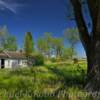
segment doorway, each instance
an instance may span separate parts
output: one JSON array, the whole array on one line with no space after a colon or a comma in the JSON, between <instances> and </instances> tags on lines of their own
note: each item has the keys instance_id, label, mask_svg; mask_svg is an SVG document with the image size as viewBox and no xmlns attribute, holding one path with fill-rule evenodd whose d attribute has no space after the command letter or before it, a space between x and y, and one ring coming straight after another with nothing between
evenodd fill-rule
<instances>
[{"instance_id":1,"label":"doorway","mask_svg":"<svg viewBox=\"0 0 100 100\"><path fill-rule=\"evenodd\" d=\"M3 59L1 59L1 68L2 70L5 66L5 60Z\"/></svg>"}]
</instances>

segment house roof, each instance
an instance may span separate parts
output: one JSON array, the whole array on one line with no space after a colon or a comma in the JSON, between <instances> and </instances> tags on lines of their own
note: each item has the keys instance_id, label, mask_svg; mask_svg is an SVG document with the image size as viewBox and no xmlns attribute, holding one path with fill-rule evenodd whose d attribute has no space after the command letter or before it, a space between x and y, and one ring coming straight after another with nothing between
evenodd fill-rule
<instances>
[{"instance_id":1,"label":"house roof","mask_svg":"<svg viewBox=\"0 0 100 100\"><path fill-rule=\"evenodd\" d=\"M0 58L9 58L13 59L11 58L16 59L25 59L26 58L25 53L20 52L16 52L6 51L2 51L4 52L0 52Z\"/></svg>"}]
</instances>

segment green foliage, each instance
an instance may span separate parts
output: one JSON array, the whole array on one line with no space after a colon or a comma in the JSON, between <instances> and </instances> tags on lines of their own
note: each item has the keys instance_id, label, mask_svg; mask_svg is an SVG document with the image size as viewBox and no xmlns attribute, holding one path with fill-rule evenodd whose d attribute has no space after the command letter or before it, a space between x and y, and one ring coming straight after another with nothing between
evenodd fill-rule
<instances>
[{"instance_id":1,"label":"green foliage","mask_svg":"<svg viewBox=\"0 0 100 100\"><path fill-rule=\"evenodd\" d=\"M75 46L79 41L80 40L79 37L78 29L76 28L68 28L70 29L66 29L64 35L67 40L69 43L73 53L74 55L75 50L75 48L74 50ZM73 58L73 54L72 57L70 58Z\"/></svg>"},{"instance_id":2,"label":"green foliage","mask_svg":"<svg viewBox=\"0 0 100 100\"><path fill-rule=\"evenodd\" d=\"M25 37L24 44L24 50L27 57L31 55L32 54L34 49L34 45L32 36L31 32L27 32Z\"/></svg>"},{"instance_id":3,"label":"green foliage","mask_svg":"<svg viewBox=\"0 0 100 100\"><path fill-rule=\"evenodd\" d=\"M47 41L43 38L38 38L37 43L37 47L40 53L45 54L47 53L49 49L48 46Z\"/></svg>"},{"instance_id":4,"label":"green foliage","mask_svg":"<svg viewBox=\"0 0 100 100\"><path fill-rule=\"evenodd\" d=\"M52 48L54 52L54 54L57 56L55 57L60 57L62 54L63 43L63 39L61 38L52 38L51 42Z\"/></svg>"},{"instance_id":5,"label":"green foliage","mask_svg":"<svg viewBox=\"0 0 100 100\"><path fill-rule=\"evenodd\" d=\"M42 37L38 38L37 42L37 46L39 53L43 54L44 56L48 56L49 57L50 56L51 46L51 42L50 42L52 38L49 32L45 32L47 33L44 33L44 37L40 38Z\"/></svg>"},{"instance_id":6,"label":"green foliage","mask_svg":"<svg viewBox=\"0 0 100 100\"><path fill-rule=\"evenodd\" d=\"M2 26L4 27L0 27L0 35L1 37L7 35L9 33L7 27L8 26Z\"/></svg>"},{"instance_id":7,"label":"green foliage","mask_svg":"<svg viewBox=\"0 0 100 100\"><path fill-rule=\"evenodd\" d=\"M66 29L64 35L67 40L68 40L72 47L73 46L80 40L79 38L79 34L77 28L68 28L70 29Z\"/></svg>"},{"instance_id":8,"label":"green foliage","mask_svg":"<svg viewBox=\"0 0 100 100\"><path fill-rule=\"evenodd\" d=\"M72 56L76 55L75 49L73 52L72 49L73 48L63 48L62 58L67 59L71 59L72 57Z\"/></svg>"},{"instance_id":9,"label":"green foliage","mask_svg":"<svg viewBox=\"0 0 100 100\"><path fill-rule=\"evenodd\" d=\"M17 45L16 38L14 36L10 35L6 26L2 27L0 29L0 49L2 50L15 51L17 50Z\"/></svg>"},{"instance_id":10,"label":"green foliage","mask_svg":"<svg viewBox=\"0 0 100 100\"><path fill-rule=\"evenodd\" d=\"M0 53L4 52L3 51L2 47L1 49L0 47Z\"/></svg>"},{"instance_id":11,"label":"green foliage","mask_svg":"<svg viewBox=\"0 0 100 100\"><path fill-rule=\"evenodd\" d=\"M17 50L17 46L16 39L14 36L10 36L10 34L6 39L3 46L4 49L10 51L16 51Z\"/></svg>"},{"instance_id":12,"label":"green foliage","mask_svg":"<svg viewBox=\"0 0 100 100\"><path fill-rule=\"evenodd\" d=\"M9 33L8 34L8 30L6 26L2 26L4 27L0 27L0 49L5 49L3 48L4 44L4 43Z\"/></svg>"},{"instance_id":13,"label":"green foliage","mask_svg":"<svg viewBox=\"0 0 100 100\"><path fill-rule=\"evenodd\" d=\"M66 99L66 98L63 94L63 91L69 95L76 96L76 93L78 93L81 91L84 93L83 89L84 77L86 75L86 64L81 62L80 68L79 70L79 66L75 65L74 66L68 63L69 64L53 64L42 66L31 67L31 70L29 67L25 68L22 68L14 70L10 69L6 69L0 70L0 95L2 95L0 98L0 99L5 100L9 99L8 98L12 100L16 100L16 98L19 100L25 100L25 98L30 100L34 100L34 93L36 93L36 95L35 96L40 100L41 97L41 100L48 100L48 98L52 98L49 100L54 100L58 95L59 93L59 99L64 100L71 100L68 95L68 98L70 99ZM8 95L5 96L5 90L7 94L8 94L13 93L10 98ZM15 97L14 93L15 94L17 95L19 93L21 92L20 96ZM83 70L85 73L83 74L81 70ZM54 94L54 96L51 95L51 96L48 94ZM63 96L64 99L61 98L61 96ZM83 97L80 97L81 100L82 100ZM74 97L71 99L74 100ZM77 96L77 98L76 100L79 98ZM28 94L28 95L26 94L27 92ZM62 94L61 92L62 90ZM55 100L57 100L56 98ZM90 98L89 100L91 100Z\"/></svg>"},{"instance_id":14,"label":"green foliage","mask_svg":"<svg viewBox=\"0 0 100 100\"><path fill-rule=\"evenodd\" d=\"M53 63L57 61L57 59L56 58L52 58L49 60Z\"/></svg>"},{"instance_id":15,"label":"green foliage","mask_svg":"<svg viewBox=\"0 0 100 100\"><path fill-rule=\"evenodd\" d=\"M42 54L37 54L35 55L34 56L34 61L33 65L37 66L42 65L44 65L44 58Z\"/></svg>"},{"instance_id":16,"label":"green foliage","mask_svg":"<svg viewBox=\"0 0 100 100\"><path fill-rule=\"evenodd\" d=\"M47 42L47 44L49 44L48 47L49 46L51 45L48 43L50 43L52 39L52 36L50 32L45 32L44 34L44 38Z\"/></svg>"},{"instance_id":17,"label":"green foliage","mask_svg":"<svg viewBox=\"0 0 100 100\"><path fill-rule=\"evenodd\" d=\"M41 53L48 56L49 58L53 55L57 56L55 57L60 57L62 53L63 43L63 39L62 38L58 38L52 37L53 36L49 33L47 31L44 35L44 37L38 39L37 42L37 47L40 52Z\"/></svg>"}]
</instances>

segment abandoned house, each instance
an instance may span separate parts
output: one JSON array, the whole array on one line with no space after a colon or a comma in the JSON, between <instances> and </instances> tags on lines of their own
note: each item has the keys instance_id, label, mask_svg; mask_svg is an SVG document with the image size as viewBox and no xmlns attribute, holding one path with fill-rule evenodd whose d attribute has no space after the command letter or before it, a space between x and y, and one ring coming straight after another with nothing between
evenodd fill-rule
<instances>
[{"instance_id":1,"label":"abandoned house","mask_svg":"<svg viewBox=\"0 0 100 100\"><path fill-rule=\"evenodd\" d=\"M21 52L8 52L10 51L6 52L2 51L4 52L0 52L0 68L11 68L22 67L26 67L27 65L27 59L25 55L26 54L24 54Z\"/></svg>"}]
</instances>

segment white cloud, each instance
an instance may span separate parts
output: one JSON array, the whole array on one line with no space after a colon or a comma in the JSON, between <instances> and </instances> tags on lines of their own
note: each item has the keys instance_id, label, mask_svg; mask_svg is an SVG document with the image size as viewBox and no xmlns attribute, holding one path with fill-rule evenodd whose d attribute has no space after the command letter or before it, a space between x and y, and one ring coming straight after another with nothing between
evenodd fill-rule
<instances>
[{"instance_id":1,"label":"white cloud","mask_svg":"<svg viewBox=\"0 0 100 100\"><path fill-rule=\"evenodd\" d=\"M12 2L7 2L7 0L6 1L0 0L0 9L3 10L7 9L12 12L16 14L18 9L21 5L15 2L11 3Z\"/></svg>"}]
</instances>

